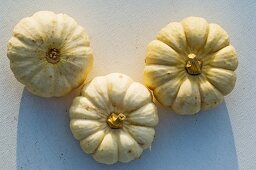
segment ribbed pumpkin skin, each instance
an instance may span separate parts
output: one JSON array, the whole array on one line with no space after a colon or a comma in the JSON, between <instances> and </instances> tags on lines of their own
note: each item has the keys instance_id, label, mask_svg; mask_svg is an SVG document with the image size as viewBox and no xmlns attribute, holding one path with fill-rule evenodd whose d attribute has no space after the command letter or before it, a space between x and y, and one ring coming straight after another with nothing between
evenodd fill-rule
<instances>
[{"instance_id":1,"label":"ribbed pumpkin skin","mask_svg":"<svg viewBox=\"0 0 256 170\"><path fill-rule=\"evenodd\" d=\"M235 86L236 76L235 71L238 65L237 55L234 47L230 45L228 34L217 24L208 23L205 19L198 17L188 17L179 22L173 22L169 24L160 31L157 36L157 40L153 40L148 46L145 59L146 65L144 71L144 77L146 86L152 90L157 100L164 106L172 108L177 114L188 115L194 114L202 110L207 110L215 107L223 102L223 97L231 92ZM191 55L201 62L201 73L197 75L193 75L186 70L185 66L187 65L188 61Z\"/></svg>"},{"instance_id":2,"label":"ribbed pumpkin skin","mask_svg":"<svg viewBox=\"0 0 256 170\"><path fill-rule=\"evenodd\" d=\"M27 89L33 94L44 97L61 96L65 95L83 83L92 67L93 63L93 56L88 37L83 28L77 24L75 20L66 14L58 14L48 11L41 11L35 13L33 16L24 18L14 27L13 34L8 43L8 48L7 55L10 60L10 66L17 80L26 86ZM55 62L48 62L47 57L52 50L56 50L58 55L59 60Z\"/></svg>"},{"instance_id":3,"label":"ribbed pumpkin skin","mask_svg":"<svg viewBox=\"0 0 256 170\"><path fill-rule=\"evenodd\" d=\"M154 128L158 123L158 117L156 105L152 101L152 96L149 90L143 85L134 81L126 75L119 73L113 73L108 75L94 78L92 81L84 86L81 91L81 95L75 98L70 108L70 127L74 137L80 142L80 146L86 153L91 154L96 161L106 164L113 164L119 161L122 162L128 162L135 159L138 159L144 150L150 147L153 141L155 132ZM126 117L123 122L123 126L118 129L114 129L106 122L111 114L112 113L122 113Z\"/></svg>"}]
</instances>

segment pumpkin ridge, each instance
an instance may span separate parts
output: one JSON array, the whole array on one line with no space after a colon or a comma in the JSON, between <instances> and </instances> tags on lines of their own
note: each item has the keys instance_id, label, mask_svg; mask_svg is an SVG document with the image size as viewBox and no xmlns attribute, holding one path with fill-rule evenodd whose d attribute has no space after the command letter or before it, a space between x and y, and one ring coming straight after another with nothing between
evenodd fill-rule
<instances>
[{"instance_id":1,"label":"pumpkin ridge","mask_svg":"<svg viewBox=\"0 0 256 170\"><path fill-rule=\"evenodd\" d=\"M177 111L178 110L174 109L174 105L177 99L178 95L181 90L182 89L180 89L184 82L187 80L189 81L191 85L191 89L195 88L196 85L197 91L199 94L200 99L200 103L196 104L200 107L197 112L194 113L194 114L200 111L201 105L201 96L200 94L198 82L195 80L191 80L191 78L194 79L198 77L192 76L187 76L186 80L185 78L184 80L181 85L180 84L179 90L176 97L175 96L175 100L173 102L172 107L171 105L172 110L176 111L177 113ZM179 114L186 115L188 114L186 113L185 113L178 111L181 113ZM183 104L185 103L187 102L183 102ZM194 87L193 85L194 83ZM186 99L185 101L187 101ZM192 111L191 113L193 113Z\"/></svg>"},{"instance_id":2,"label":"pumpkin ridge","mask_svg":"<svg viewBox=\"0 0 256 170\"><path fill-rule=\"evenodd\" d=\"M230 92L226 93L227 92L224 92L217 87L216 88L216 84L215 86L211 81L213 81L208 78L208 74L205 75L206 77L210 84L211 83L217 90L218 88L218 92L219 90L223 96L225 96L229 94L234 88L234 85L231 89ZM212 67L212 68L209 69L217 69L230 72L232 74L235 76L234 83L235 86L236 77L236 73L232 70L229 70L221 68Z\"/></svg>"},{"instance_id":3,"label":"pumpkin ridge","mask_svg":"<svg viewBox=\"0 0 256 170\"><path fill-rule=\"evenodd\" d=\"M181 24L183 27L184 32L187 45L188 49L188 53L186 54L189 54L194 53L194 49L191 48L191 45L188 41L188 36L186 32L184 27L184 23L182 21L184 21L184 19L181 21ZM204 49L205 44L206 44L209 32L209 24L206 20L207 25L206 30L206 34L205 32L206 37L203 43L200 48L197 49L196 54L200 52L203 48ZM205 18L196 17L192 16L192 17L185 18L185 19L192 18L196 18L203 19Z\"/></svg>"},{"instance_id":4,"label":"pumpkin ridge","mask_svg":"<svg viewBox=\"0 0 256 170\"><path fill-rule=\"evenodd\" d=\"M78 65L74 62L71 61L67 59L63 59L63 57L61 60L63 64L67 63L72 65L73 66L74 66L80 69L82 69L84 68Z\"/></svg>"},{"instance_id":5,"label":"pumpkin ridge","mask_svg":"<svg viewBox=\"0 0 256 170\"><path fill-rule=\"evenodd\" d=\"M40 46L36 44L36 40L37 41L35 37L34 39L33 32L32 34L29 30L28 32L29 29L25 26L23 25L25 24L20 24L19 27L23 29L24 31L25 29L25 34L28 34L32 37L27 38L23 33L17 32L13 32L13 37L17 38L22 44L24 44L25 47L28 48L32 45L36 45L35 44L37 45L37 50L43 52L44 52L44 49Z\"/></svg>"},{"instance_id":6,"label":"pumpkin ridge","mask_svg":"<svg viewBox=\"0 0 256 170\"><path fill-rule=\"evenodd\" d=\"M113 80L110 81L109 77L107 77L107 84L108 92L107 90L108 94L109 100L112 106L113 110L114 111L116 107L116 106L113 105L113 101L110 93L112 93L112 86ZM130 80L128 85L126 87L125 85L124 95L123 93L122 98L120 102L123 104L124 98L127 92L127 89L132 85L133 81L131 81L130 76L129 78L127 75L127 79L128 77ZM119 111L121 108L119 107L123 107L125 106L120 106L118 107L117 107ZM119 73L110 73L113 74L118 74L122 75ZM122 108L122 109L123 111L124 109ZM111 74L107 75L108 76ZM122 76L124 76L123 74Z\"/></svg>"},{"instance_id":7,"label":"pumpkin ridge","mask_svg":"<svg viewBox=\"0 0 256 170\"><path fill-rule=\"evenodd\" d=\"M60 73L61 69L59 68L59 64L57 64L56 66L57 67L56 70L59 73L59 75L62 75L63 78L64 78L70 87L73 87L72 84L69 79L69 81L66 75L62 73L62 74ZM62 62L62 60L59 61ZM61 77L61 76L60 77Z\"/></svg>"},{"instance_id":8,"label":"pumpkin ridge","mask_svg":"<svg viewBox=\"0 0 256 170\"><path fill-rule=\"evenodd\" d=\"M179 88L178 88L176 93L173 97L173 99L174 99L172 103L173 103L177 96L181 85L185 80L186 76L184 73L185 72L180 72L177 76L177 77L176 77L168 81L167 81L163 84L157 87L153 90L153 93L156 89L160 88L166 84L167 84L171 81L175 79L179 79L177 78L178 76L180 79L183 79L179 81ZM158 100L158 95L154 95L155 99L162 105L164 104L161 104L159 98ZM171 107L173 105L171 104L167 107Z\"/></svg>"},{"instance_id":9,"label":"pumpkin ridge","mask_svg":"<svg viewBox=\"0 0 256 170\"><path fill-rule=\"evenodd\" d=\"M100 141L98 145L96 145L96 148L91 152L88 154L94 154L92 153L96 152L96 150L101 143L103 139L105 136L104 130L98 130L100 131L95 131L97 132L93 133L87 137L84 138L79 141L80 146L83 150L84 147L83 146L84 142L83 144L84 140L87 140L97 133L102 131L103 135L102 133L102 139L100 139ZM86 153L88 152L84 150Z\"/></svg>"},{"instance_id":10,"label":"pumpkin ridge","mask_svg":"<svg viewBox=\"0 0 256 170\"><path fill-rule=\"evenodd\" d=\"M73 23L71 24L65 24L65 25L61 27L62 33L64 28L65 28L65 31L63 31L69 33L65 35L65 39L63 36L63 40L64 38L65 40L62 45L61 47L63 47L66 45L64 44L69 44L70 42L68 40L71 35L73 36L73 33L74 35L76 29L79 29L77 28L82 26L79 26L77 22L72 18L71 18L65 14L58 14L57 13L56 18L60 17L64 20L69 20L69 21ZM74 30L70 28L75 27L75 30Z\"/></svg>"},{"instance_id":11,"label":"pumpkin ridge","mask_svg":"<svg viewBox=\"0 0 256 170\"><path fill-rule=\"evenodd\" d=\"M34 73L32 72L33 73L32 76L29 77L30 81L28 83L24 82L24 84L30 84L34 77L38 74L43 71L43 67L45 67L45 62L41 62L40 64L39 62L39 67L36 69L35 69ZM21 78L27 75L23 75L22 77L17 77L17 78L20 82ZM16 75L14 76L16 77ZM23 82L22 80L21 82Z\"/></svg>"},{"instance_id":12,"label":"pumpkin ridge","mask_svg":"<svg viewBox=\"0 0 256 170\"><path fill-rule=\"evenodd\" d=\"M71 35L67 36L66 44L71 43L73 41L75 41L82 40L81 36L77 36L74 40L73 37L77 34L82 34L86 36L87 38L85 39L88 39L88 36L85 32L84 28L83 28L80 26L79 26L74 29L76 30L73 30ZM88 42L89 43L88 46L85 47L89 47L90 43ZM62 46L65 47L65 44ZM79 33L77 33L78 31L79 29Z\"/></svg>"},{"instance_id":13,"label":"pumpkin ridge","mask_svg":"<svg viewBox=\"0 0 256 170\"><path fill-rule=\"evenodd\" d=\"M33 18L29 18L29 22L30 22L34 23L32 24L34 29L35 29L35 32L37 32L39 36L39 38L43 43L44 45L45 41L44 36L41 35L44 34L41 30L39 26L41 26L37 23L39 22L36 20L32 17Z\"/></svg>"},{"instance_id":14,"label":"pumpkin ridge","mask_svg":"<svg viewBox=\"0 0 256 170\"><path fill-rule=\"evenodd\" d=\"M184 33L185 37L185 43L186 41L187 48L185 52L186 55L189 55L191 52L192 51L190 45L189 46L187 35L183 24L181 23Z\"/></svg>"},{"instance_id":15,"label":"pumpkin ridge","mask_svg":"<svg viewBox=\"0 0 256 170\"><path fill-rule=\"evenodd\" d=\"M197 53L200 53L204 51L206 45L209 35L209 24L207 21L206 35L205 41L204 42L202 46L198 49Z\"/></svg>"},{"instance_id":16,"label":"pumpkin ridge","mask_svg":"<svg viewBox=\"0 0 256 170\"><path fill-rule=\"evenodd\" d=\"M176 28L178 24L182 30L182 31L184 34L185 35L184 29L181 23L177 22L173 22L168 24L167 25L167 26L161 29L160 32L158 32L156 39L157 40L165 44L171 48L172 49L179 54L183 54L187 52L185 51L188 49L184 49L182 50L176 47L175 46L175 45L168 43L168 39L167 41L161 38L165 37L165 35L169 34L165 31L167 30L171 28L172 27L176 27L174 28L178 29ZM177 24L176 26L174 25L170 25L173 24ZM187 46L187 43L185 39L186 44Z\"/></svg>"},{"instance_id":17,"label":"pumpkin ridge","mask_svg":"<svg viewBox=\"0 0 256 170\"><path fill-rule=\"evenodd\" d=\"M127 87L125 91L122 99L122 105L124 106L120 106L125 108L122 109L125 110L127 109L125 109L126 107L127 106L123 105L124 103L125 96L127 95L128 90L134 82L131 82Z\"/></svg>"},{"instance_id":18,"label":"pumpkin ridge","mask_svg":"<svg viewBox=\"0 0 256 170\"><path fill-rule=\"evenodd\" d=\"M92 97L88 95L86 94L88 93L84 93L83 96L84 97L88 99L95 107L96 108L102 111L101 113L107 117L108 115L108 114L105 109L101 108L98 107L94 100L92 100Z\"/></svg>"},{"instance_id":19,"label":"pumpkin ridge","mask_svg":"<svg viewBox=\"0 0 256 170\"><path fill-rule=\"evenodd\" d=\"M130 131L129 129L129 125L125 125L128 126L128 127L125 127L127 128L123 130L132 137L141 148L143 151L143 148L140 142L137 141L135 137ZM131 124L132 126L143 127L151 129L155 131L156 130L152 127L146 126L142 125L144 126ZM153 138L154 140L154 137Z\"/></svg>"},{"instance_id":20,"label":"pumpkin ridge","mask_svg":"<svg viewBox=\"0 0 256 170\"><path fill-rule=\"evenodd\" d=\"M164 42L160 40L156 39L158 40L152 40L155 41L159 41L160 43L165 45L172 50L178 54L178 56L183 57L176 60L178 60L181 64L185 63L183 61L186 57L183 55L187 53L186 52L185 50L182 54L179 50L175 49ZM154 48L156 48L155 46Z\"/></svg>"},{"instance_id":21,"label":"pumpkin ridge","mask_svg":"<svg viewBox=\"0 0 256 170\"><path fill-rule=\"evenodd\" d=\"M92 54L93 53L90 47L81 46L77 46L79 47L75 48L75 50L71 50L67 51L63 50L60 51L60 55L61 55L66 58L73 57L74 57L73 54L73 53L77 53L76 57L79 58L88 58L88 55L85 54L85 51L89 51L89 54Z\"/></svg>"},{"instance_id":22,"label":"pumpkin ridge","mask_svg":"<svg viewBox=\"0 0 256 170\"><path fill-rule=\"evenodd\" d=\"M206 76L204 75L203 75L199 77L199 82L198 83L205 81L206 81L211 85L213 89L222 95L221 91L220 91L209 81L208 80ZM202 99L202 93L203 93L199 85L200 96ZM201 109L202 107L202 103L203 103L201 99ZM216 104L215 108L217 106Z\"/></svg>"},{"instance_id":23,"label":"pumpkin ridge","mask_svg":"<svg viewBox=\"0 0 256 170\"><path fill-rule=\"evenodd\" d=\"M60 66L61 65L56 66L60 69L57 69L62 72L63 77L65 77L66 78L68 82L70 87L72 88L76 88L80 86L84 81L86 77L81 77L77 76L76 79L74 78L73 77L70 81L68 78L70 70L73 72L75 71L72 69L67 69L68 67L70 68L70 66L63 67L59 68ZM59 60L64 64L69 64L76 67L73 68L77 68L74 70L80 70L80 72L79 73L83 75L81 76L86 76L88 75L84 73L87 71L88 67L83 68L79 66L73 62L65 60ZM76 84L71 82L73 81L76 80L77 82ZM86 69L84 70L83 71L82 73L81 70L83 69ZM63 72L65 73L67 74L63 74ZM77 75L79 74L77 73L76 73Z\"/></svg>"},{"instance_id":24,"label":"pumpkin ridge","mask_svg":"<svg viewBox=\"0 0 256 170\"><path fill-rule=\"evenodd\" d=\"M172 76L166 76L166 74L168 75L170 70L170 69L174 69L172 71L176 72L176 74L180 74L178 73L182 74L183 72L183 67L179 69L176 68L178 67L172 66L156 65L146 65L144 69L144 76L146 72L147 72L148 75L151 72L156 72L154 71L145 71L146 69L152 67L152 68L156 67L155 68L159 67L158 70L164 69L165 71L165 69L168 70L165 74L160 75L162 76L156 76L159 77L166 77L165 82L162 81L157 87L162 86L166 81L169 81L173 79L174 77ZM151 76L149 80L149 82L153 82L154 80L153 81ZM155 89L156 87L151 87L147 85L149 87L151 88L149 89ZM160 68L162 69L159 69Z\"/></svg>"},{"instance_id":25,"label":"pumpkin ridge","mask_svg":"<svg viewBox=\"0 0 256 170\"><path fill-rule=\"evenodd\" d=\"M237 55L235 50L233 46L229 44L229 45L221 49L217 51L212 55L211 62L209 62L210 67L215 68L223 69L231 71L235 71L237 69L238 63ZM217 57L216 55L219 51L224 49L224 48L228 48L228 47L232 48L232 49L234 53L233 53L229 55L235 56L234 59L236 60L235 64L236 62L236 66L233 68L229 68L217 65L213 65L212 61Z\"/></svg>"},{"instance_id":26,"label":"pumpkin ridge","mask_svg":"<svg viewBox=\"0 0 256 170\"><path fill-rule=\"evenodd\" d=\"M125 111L124 114L126 115L126 119L129 119L131 113L136 111L140 109L150 103L142 103L144 104L140 107L133 110L131 110L128 112Z\"/></svg>"},{"instance_id":27,"label":"pumpkin ridge","mask_svg":"<svg viewBox=\"0 0 256 170\"><path fill-rule=\"evenodd\" d=\"M36 53L34 52L36 52L34 49L30 48L30 46L24 43L22 39L21 41L20 38L16 36L13 36L9 41L8 43L12 43L12 45L8 47L8 52L11 51L13 51L18 54L17 51L19 51L21 49L25 51L32 52ZM12 40L12 38L17 40L24 46L17 45L13 45L15 44L11 42ZM43 53L45 53L45 50L38 48L37 50Z\"/></svg>"},{"instance_id":28,"label":"pumpkin ridge","mask_svg":"<svg viewBox=\"0 0 256 170\"><path fill-rule=\"evenodd\" d=\"M97 79L95 79L96 83L93 83L93 87L94 87L98 94L102 99L106 105L107 108L104 108L104 109L107 114L108 117L110 113L111 114L112 111L113 113L113 107L111 102L110 100L110 96L108 94L108 88L106 92L107 92L106 98L107 96L106 100L104 96L104 99L102 96L104 95L101 95L97 86L98 84ZM105 81L106 81L105 83L107 84L108 83L106 79ZM110 102L108 102L109 100ZM109 104L111 105L108 105Z\"/></svg>"},{"instance_id":29,"label":"pumpkin ridge","mask_svg":"<svg viewBox=\"0 0 256 170\"><path fill-rule=\"evenodd\" d=\"M47 37L42 40L44 44L45 43L47 42L49 38L47 33L43 31L45 31L45 30L41 28L45 28L44 27L40 19L35 18L34 14L30 19L30 20L34 20L36 24L34 25L37 25L38 32L42 33L43 34L47 35Z\"/></svg>"},{"instance_id":30,"label":"pumpkin ridge","mask_svg":"<svg viewBox=\"0 0 256 170\"><path fill-rule=\"evenodd\" d=\"M230 68L226 68L217 66L213 66L210 64L211 69L212 68L221 69L229 71L234 71L234 70Z\"/></svg>"},{"instance_id":31,"label":"pumpkin ridge","mask_svg":"<svg viewBox=\"0 0 256 170\"><path fill-rule=\"evenodd\" d=\"M128 134L135 140L137 144L141 147L141 146L138 142L134 137L134 135L130 132L128 128L124 126L126 128L123 128L123 131ZM126 126L128 126L127 124ZM144 127L144 126L143 125L143 127ZM145 125L145 127L146 127L146 126Z\"/></svg>"},{"instance_id":32,"label":"pumpkin ridge","mask_svg":"<svg viewBox=\"0 0 256 170\"><path fill-rule=\"evenodd\" d=\"M92 102L85 97L81 96L74 98L74 100L75 102L76 98L83 98L89 101L91 105L92 106L85 105L87 106L83 106L79 101L76 101L80 103L78 104L74 102L71 104L73 105L71 106L69 111L70 113L69 115L70 119L83 119L94 120L98 120L100 122L105 122L106 116L107 115L102 114L103 111L94 106ZM91 118L85 118L77 116L76 118L76 115L81 113L78 113L80 112L74 111L71 112L71 108L74 107L78 108L82 110L81 112L84 112L82 111L86 110L86 112L90 112L91 114L91 111L95 111L97 115L95 118L92 118L90 115L89 117Z\"/></svg>"},{"instance_id":33,"label":"pumpkin ridge","mask_svg":"<svg viewBox=\"0 0 256 170\"><path fill-rule=\"evenodd\" d=\"M106 135L105 130L104 128L103 133L104 131L103 136L101 140L95 149L91 154L94 155L98 149L101 144L102 144L103 140L105 137ZM95 133L96 133L96 132L95 131Z\"/></svg>"},{"instance_id":34,"label":"pumpkin ridge","mask_svg":"<svg viewBox=\"0 0 256 170\"><path fill-rule=\"evenodd\" d=\"M78 122L82 122L82 127L71 128L72 133L74 134L76 134L72 132L79 132L79 135L76 135L77 139L80 141L82 139L84 139L88 137L96 132L100 130L104 130L106 127L107 126L103 123L96 120L86 119L72 119L70 122L70 128L74 124L76 124ZM88 130L86 125L85 127L85 122L90 122L92 125L92 123L97 124L97 126L93 128L91 127L90 126L89 133L87 132ZM87 131L86 132L86 133L83 132ZM82 137L81 135L82 133ZM87 135L84 135L85 134Z\"/></svg>"},{"instance_id":35,"label":"pumpkin ridge","mask_svg":"<svg viewBox=\"0 0 256 170\"><path fill-rule=\"evenodd\" d=\"M125 95L124 95L122 103L124 108L122 109L124 110L123 113L127 116L131 114L129 113L131 113L138 110L148 104L148 99L145 100L141 103L140 102L140 106L141 107L130 110L128 107L128 110L124 103L125 97L129 94L127 94L129 89L134 83L137 84L141 84L138 82L132 82L126 90L125 93ZM149 99L152 103L153 100L153 97L150 90L147 89L149 94L149 98L151 99Z\"/></svg>"},{"instance_id":36,"label":"pumpkin ridge","mask_svg":"<svg viewBox=\"0 0 256 170\"><path fill-rule=\"evenodd\" d=\"M152 128L155 126L144 125L146 124L141 124L133 122L132 123L128 117L125 122L124 120L124 126L123 127L128 126L129 128L130 125L143 127ZM126 128L127 128L128 127L126 127Z\"/></svg>"},{"instance_id":37,"label":"pumpkin ridge","mask_svg":"<svg viewBox=\"0 0 256 170\"><path fill-rule=\"evenodd\" d=\"M174 98L174 99L173 103L177 97L179 91L181 86L181 83L182 85L187 77L185 76L184 76L181 81L178 89L176 94Z\"/></svg>"}]
</instances>

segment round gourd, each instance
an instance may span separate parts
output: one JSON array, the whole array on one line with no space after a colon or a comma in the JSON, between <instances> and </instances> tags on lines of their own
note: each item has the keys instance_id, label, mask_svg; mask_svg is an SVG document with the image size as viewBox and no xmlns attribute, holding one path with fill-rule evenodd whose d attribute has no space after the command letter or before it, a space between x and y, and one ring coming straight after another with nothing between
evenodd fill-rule
<instances>
[{"instance_id":1,"label":"round gourd","mask_svg":"<svg viewBox=\"0 0 256 170\"><path fill-rule=\"evenodd\" d=\"M79 140L81 148L87 153L92 155L95 160L101 163L108 164L112 164L118 161L123 162L127 162L139 158L143 150L150 147L154 138L155 131L154 128L158 122L157 108L152 101L152 97L150 92L146 87L139 83L135 82L126 75L118 73L113 73L106 76L98 77L94 78L90 83L84 86L81 92L81 96L75 98L70 108L70 127L73 134L76 139Z\"/></svg>"},{"instance_id":2,"label":"round gourd","mask_svg":"<svg viewBox=\"0 0 256 170\"><path fill-rule=\"evenodd\" d=\"M75 88L81 85L84 81L89 71L91 70L93 62L93 56L88 37L83 28L76 23L76 21L66 14L57 14L47 11L41 11L34 14L33 16L22 19L15 27L13 31L13 35L9 41L7 55L10 60L10 66L17 80L24 84L30 92L36 95L46 97L57 96L61 96L65 95Z\"/></svg>"},{"instance_id":3,"label":"round gourd","mask_svg":"<svg viewBox=\"0 0 256 170\"><path fill-rule=\"evenodd\" d=\"M237 55L234 47L230 44L228 35L219 25L211 23L209 24L205 19L198 17L189 17L184 19L180 23L174 22L169 24L160 31L157 36L157 40L153 40L148 46L145 60L146 64L144 71L145 84L151 89L152 89L155 97L161 104L167 107L171 107L176 113L186 115L194 114L202 110L207 110L215 107L223 102L223 97L231 92L234 87L236 79L235 71L238 65Z\"/></svg>"}]
</instances>

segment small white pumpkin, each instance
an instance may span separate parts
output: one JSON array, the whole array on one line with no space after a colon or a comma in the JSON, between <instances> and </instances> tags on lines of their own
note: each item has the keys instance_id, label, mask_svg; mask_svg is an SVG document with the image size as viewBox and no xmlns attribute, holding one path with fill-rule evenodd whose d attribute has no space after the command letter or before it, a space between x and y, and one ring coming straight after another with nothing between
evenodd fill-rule
<instances>
[{"instance_id":1,"label":"small white pumpkin","mask_svg":"<svg viewBox=\"0 0 256 170\"><path fill-rule=\"evenodd\" d=\"M41 11L35 13L33 16L22 19L15 27L13 31L13 35L9 41L7 55L10 60L10 66L17 80L24 84L29 91L34 94L42 97L61 96L65 95L75 88L81 85L84 81L89 71L91 70L93 62L93 56L88 37L83 28L77 24L75 20L66 14L57 14L47 11Z\"/></svg>"},{"instance_id":2,"label":"small white pumpkin","mask_svg":"<svg viewBox=\"0 0 256 170\"><path fill-rule=\"evenodd\" d=\"M81 96L75 98L70 108L70 127L73 134L76 139L79 140L81 148L87 153L92 155L95 160L101 163L108 164L112 164L118 161L123 162L127 162L139 158L143 150L150 147L154 138L155 131L154 128L158 122L157 108L152 101L152 96L149 90L142 84L135 82L126 75L118 73L113 73L106 76L98 77L94 78L91 82L84 86L81 92Z\"/></svg>"},{"instance_id":3,"label":"small white pumpkin","mask_svg":"<svg viewBox=\"0 0 256 170\"><path fill-rule=\"evenodd\" d=\"M223 96L229 94L234 87L236 79L235 71L238 65L237 55L235 49L230 44L228 35L219 25L210 23L210 25L205 19L198 17L190 17L183 19L180 23L174 22L169 24L160 31L157 36L157 40L152 41L148 46L145 60L146 64L144 71L145 84L151 89L152 89L155 97L162 105L172 108L176 113L186 115L194 114L202 110L207 110L215 107L223 102Z\"/></svg>"}]
</instances>

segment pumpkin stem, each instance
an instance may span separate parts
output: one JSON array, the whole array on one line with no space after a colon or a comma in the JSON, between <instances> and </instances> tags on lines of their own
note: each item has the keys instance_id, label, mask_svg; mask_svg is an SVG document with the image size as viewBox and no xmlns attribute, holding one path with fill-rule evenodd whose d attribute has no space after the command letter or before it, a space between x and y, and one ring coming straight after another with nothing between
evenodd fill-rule
<instances>
[{"instance_id":1,"label":"pumpkin stem","mask_svg":"<svg viewBox=\"0 0 256 170\"><path fill-rule=\"evenodd\" d=\"M125 115L121 113L117 114L115 113L111 113L108 118L107 121L108 124L110 128L114 129L118 129L123 127L123 122L126 118L126 117Z\"/></svg>"},{"instance_id":2,"label":"pumpkin stem","mask_svg":"<svg viewBox=\"0 0 256 170\"><path fill-rule=\"evenodd\" d=\"M60 60L60 53L58 49L54 48L51 49L50 48L46 55L46 60L50 63L55 64L59 62Z\"/></svg>"},{"instance_id":3,"label":"pumpkin stem","mask_svg":"<svg viewBox=\"0 0 256 170\"><path fill-rule=\"evenodd\" d=\"M185 68L188 73L188 74L193 75L197 75L201 74L202 70L202 61L201 61L198 59L197 58L195 54L189 54L188 57L188 59L185 65Z\"/></svg>"}]
</instances>

